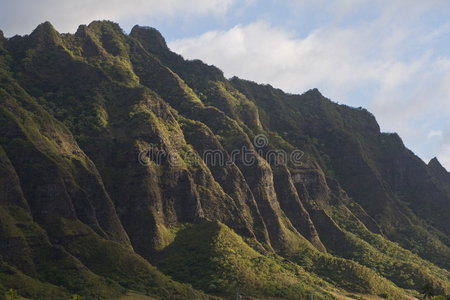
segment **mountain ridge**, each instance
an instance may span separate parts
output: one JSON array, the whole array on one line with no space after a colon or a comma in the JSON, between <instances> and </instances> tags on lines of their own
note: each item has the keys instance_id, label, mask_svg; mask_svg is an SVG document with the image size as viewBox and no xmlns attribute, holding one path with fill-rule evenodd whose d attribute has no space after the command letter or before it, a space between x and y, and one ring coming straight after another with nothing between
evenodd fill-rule
<instances>
[{"instance_id":1,"label":"mountain ridge","mask_svg":"<svg viewBox=\"0 0 450 300\"><path fill-rule=\"evenodd\" d=\"M38 299L58 299L79 293L85 299L118 297L128 289L164 299L232 298L237 289L250 296L295 299L314 293L318 299L333 299L335 293L360 293L400 299L407 294L417 296L421 287L429 282L438 294L450 294L450 176L436 159L426 164L406 148L398 135L382 133L373 115L366 110L335 104L314 88L301 95L291 95L267 85L261 85L234 77L228 80L218 68L196 61L187 61L170 50L161 34L154 28L135 26L127 36L117 24L107 21L95 21L87 26L81 24L75 34L59 34L48 21L40 25L28 36L0 37L1 126L0 163L5 168L0 173L0 191L1 289L15 288L22 295ZM290 159L282 163L274 153L283 153ZM208 157L205 153L219 153L222 157ZM246 158L236 151L248 150Z\"/></svg>"}]
</instances>

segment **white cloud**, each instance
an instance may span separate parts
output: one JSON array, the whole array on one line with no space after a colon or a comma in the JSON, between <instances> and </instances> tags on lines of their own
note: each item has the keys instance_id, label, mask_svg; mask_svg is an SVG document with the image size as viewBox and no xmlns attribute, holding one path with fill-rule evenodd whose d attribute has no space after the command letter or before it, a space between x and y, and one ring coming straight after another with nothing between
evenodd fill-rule
<instances>
[{"instance_id":1,"label":"white cloud","mask_svg":"<svg viewBox=\"0 0 450 300\"><path fill-rule=\"evenodd\" d=\"M332 11L334 15L338 18L342 17L349 14L354 11L359 7L364 4L368 2L368 0L298 0L294 1L290 1L288 4L295 10L300 11L305 9L312 5L317 7L323 10L327 10Z\"/></svg>"},{"instance_id":2,"label":"white cloud","mask_svg":"<svg viewBox=\"0 0 450 300\"><path fill-rule=\"evenodd\" d=\"M346 85L370 78L373 74L364 72L361 59L353 54L359 52L354 48L363 48L368 45L359 45L352 42L352 31L321 30L311 33L306 39L296 39L293 34L278 28L271 27L267 22L257 22L244 26L238 25L226 31L212 31L197 37L178 40L170 43L171 48L189 58L200 58L223 69L227 76L235 75L265 83L269 83L289 91L302 91L315 85L319 82L328 81L333 85ZM323 76L331 71L341 74L330 81L330 76Z\"/></svg>"},{"instance_id":3,"label":"white cloud","mask_svg":"<svg viewBox=\"0 0 450 300\"><path fill-rule=\"evenodd\" d=\"M4 30L6 36L28 33L44 20L50 20L59 32L74 32L79 24L88 23L94 19L109 19L117 22L152 25L157 21L170 22L182 19L192 20L200 16L214 16L219 20L238 15L246 20L247 14L255 8L261 9L267 4L273 2L283 17L294 18L283 23L275 18L266 18L269 11L259 16L267 21L251 21L247 24L232 26L227 30L210 30L201 35L169 42L172 49L188 58L199 58L222 69L227 76L237 76L263 83L269 83L290 92L302 92L310 88L317 87L327 96L336 101L369 108L377 117L383 130L399 132L407 145L426 160L436 155L450 170L450 132L445 128L450 128L450 63L450 48L447 42L450 31L450 21L435 21L434 15L450 12L447 0L414 0L404 1L376 0L298 0L294 1L268 0L246 0L238 5L236 0L168 0L164 1L150 0L91 0L67 1L45 0L16 0L6 4L2 2L0 12L0 28ZM311 31L298 36L296 30L308 23L316 24ZM442 127L442 136L436 139L438 133L432 131ZM272 24L289 24L289 30ZM441 42L441 48L434 47Z\"/></svg>"},{"instance_id":4,"label":"white cloud","mask_svg":"<svg viewBox=\"0 0 450 300\"><path fill-rule=\"evenodd\" d=\"M427 136L430 140L430 138L438 137L442 137L443 133L442 130L433 130L429 131L429 132Z\"/></svg>"},{"instance_id":5,"label":"white cloud","mask_svg":"<svg viewBox=\"0 0 450 300\"><path fill-rule=\"evenodd\" d=\"M370 38L375 29L368 27L353 29L344 29L325 27L312 32L305 39L298 39L293 34L264 22L257 22L244 26L238 25L226 31L211 31L197 37L177 40L169 43L171 48L189 58L200 58L223 69L227 76L235 75L264 83L270 83L291 92L302 92L309 88L318 86L326 89L334 98L343 96L352 89L370 84L377 84L387 89L405 84L420 68L422 61L407 62L391 59L393 46L401 43L401 38L390 37L384 40Z\"/></svg>"},{"instance_id":6,"label":"white cloud","mask_svg":"<svg viewBox=\"0 0 450 300\"><path fill-rule=\"evenodd\" d=\"M118 22L125 20L132 20L137 23L145 18L153 18L153 20L176 18L185 18L189 16L204 15L208 14L219 16L225 14L234 0L193 0L189 1L181 0L166 0L162 1L154 0L130 0L126 1L118 0L80 0L76 1L42 0L38 1L32 0L15 0L8 3L2 3L0 11L0 28L4 31L6 36L10 36L16 34L27 34L39 24L45 21L49 21L61 32L72 32L76 30L78 25L89 23L93 20L99 20L106 19Z\"/></svg>"},{"instance_id":7,"label":"white cloud","mask_svg":"<svg viewBox=\"0 0 450 300\"><path fill-rule=\"evenodd\" d=\"M442 1L413 1L418 5L413 5L406 1L392 1L393 4L386 4L379 15L356 26L336 26L336 24L325 24L311 32L304 38L299 37L293 32L274 26L269 22L259 21L244 25L238 25L224 31L210 31L198 36L176 40L169 43L170 48L188 58L199 58L222 69L227 77L237 76L263 83L269 83L290 92L302 92L310 88L317 87L327 96L336 101L369 108L377 117L384 131L399 132L406 144L425 160L437 156L450 170L450 148L444 144L450 136L442 132L443 138L425 142L433 128L450 128L450 57L438 56L433 46L434 41L446 38L449 31L449 24L443 24L438 28L427 29L421 26L420 18L432 9L438 8ZM348 14L353 1L337 0L336 3L348 3L341 9ZM359 100L355 95L365 95ZM301 5L309 1L300 1ZM362 5L364 1L355 1ZM431 135L437 136L437 131Z\"/></svg>"}]
</instances>

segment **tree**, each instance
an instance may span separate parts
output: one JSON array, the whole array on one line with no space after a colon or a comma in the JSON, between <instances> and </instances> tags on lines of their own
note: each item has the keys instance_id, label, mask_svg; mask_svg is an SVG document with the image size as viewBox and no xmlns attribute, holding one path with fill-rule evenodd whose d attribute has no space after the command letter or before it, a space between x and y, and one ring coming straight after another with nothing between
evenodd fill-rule
<instances>
[{"instance_id":1,"label":"tree","mask_svg":"<svg viewBox=\"0 0 450 300\"><path fill-rule=\"evenodd\" d=\"M434 295L434 291L432 285L430 283L426 283L421 289L420 291L423 295L423 299L432 299L432 298Z\"/></svg>"},{"instance_id":2,"label":"tree","mask_svg":"<svg viewBox=\"0 0 450 300\"><path fill-rule=\"evenodd\" d=\"M19 299L18 298L18 296L17 291L16 291L11 288L10 289L8 293L9 296L11 300Z\"/></svg>"}]
</instances>

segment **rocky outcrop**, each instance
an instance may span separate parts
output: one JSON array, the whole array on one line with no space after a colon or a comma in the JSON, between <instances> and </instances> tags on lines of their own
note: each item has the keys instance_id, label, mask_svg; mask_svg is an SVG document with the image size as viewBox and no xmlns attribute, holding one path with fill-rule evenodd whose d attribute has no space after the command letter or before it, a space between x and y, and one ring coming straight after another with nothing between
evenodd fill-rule
<instances>
[{"instance_id":1,"label":"rocky outcrop","mask_svg":"<svg viewBox=\"0 0 450 300\"><path fill-rule=\"evenodd\" d=\"M322 290L317 296L326 299L328 290L335 286L357 292L387 294L398 298L402 292L393 284L410 289L418 289L411 283L430 282L442 293L450 292L448 264L450 260L449 221L450 182L448 172L434 159L427 165L405 148L398 135L381 133L374 117L368 111L335 104L313 89L302 95L289 95L277 89L234 78L228 81L218 68L195 61L187 61L171 51L157 29L135 26L128 36L114 22L96 22L80 26L75 34L59 34L50 23L41 24L31 35L6 39L0 36L0 97L0 242L1 262L16 269L16 275L7 277L10 282L22 275L48 282L53 292L68 295L73 292L104 297L118 296L126 289L134 289L155 296L177 299L206 297L203 293L168 279L148 263L157 264L170 275L205 291L230 296L240 284L260 296L284 296L259 282L252 274L257 273L268 282L277 278L277 289L288 288L285 298L304 297L311 287ZM180 271L171 261L195 260L197 251L205 259L197 266L182 262ZM48 297L24 288L30 297ZM312 286L307 289L298 279L302 275ZM204 238L208 240L192 240L188 237ZM280 162L278 154L288 159Z\"/></svg>"}]
</instances>

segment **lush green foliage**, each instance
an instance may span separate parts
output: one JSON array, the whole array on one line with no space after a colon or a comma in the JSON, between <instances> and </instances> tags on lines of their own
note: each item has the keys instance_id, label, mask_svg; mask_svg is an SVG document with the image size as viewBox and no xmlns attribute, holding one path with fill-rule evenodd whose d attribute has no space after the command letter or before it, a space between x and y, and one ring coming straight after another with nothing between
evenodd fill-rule
<instances>
[{"instance_id":1,"label":"lush green foliage","mask_svg":"<svg viewBox=\"0 0 450 300\"><path fill-rule=\"evenodd\" d=\"M179 281L192 283L194 287L204 290L210 293L231 296L238 291L244 295L281 297L288 299L306 298L313 293L317 299L332 299L323 290L327 288L327 284L316 277L308 274L301 268L273 254L263 255L250 248L243 240L225 225L218 223L205 222L200 224L186 226L177 232L174 242L162 251L163 258L158 262L157 266Z\"/></svg>"},{"instance_id":2,"label":"lush green foliage","mask_svg":"<svg viewBox=\"0 0 450 300\"><path fill-rule=\"evenodd\" d=\"M406 149L397 135L381 133L373 115L366 111L336 104L325 98L315 89L300 95L288 95L277 89L234 78L227 81L220 70L197 61L188 61L170 51L157 30L136 26L128 36L116 23L95 21L88 26L80 26L76 34L59 34L50 23L42 24L28 36L0 40L0 300L11 289L21 296L37 299L113 299L123 297L130 290L162 299L196 299L233 298L236 292L259 298L304 299L314 294L315 299L333 299L334 295L353 293L377 295L383 298L402 299L405 295L450 294L450 175L437 163L427 166ZM275 150L290 154L301 149L305 154L300 164L279 165L265 156ZM219 165L201 159L206 151L222 152L228 163ZM238 149L248 149L252 166L232 154ZM259 133L267 136L267 145L259 147L252 142Z\"/></svg>"}]
</instances>

